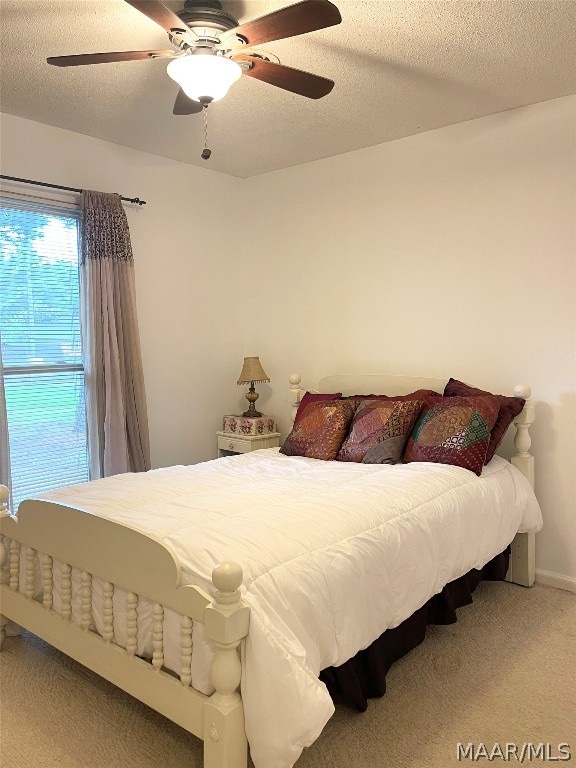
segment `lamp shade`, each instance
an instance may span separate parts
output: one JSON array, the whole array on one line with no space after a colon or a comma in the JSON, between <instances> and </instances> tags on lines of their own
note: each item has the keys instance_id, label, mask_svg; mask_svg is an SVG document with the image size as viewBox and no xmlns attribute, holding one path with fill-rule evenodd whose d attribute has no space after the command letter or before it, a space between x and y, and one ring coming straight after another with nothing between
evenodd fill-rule
<instances>
[{"instance_id":1,"label":"lamp shade","mask_svg":"<svg viewBox=\"0 0 576 768\"><path fill-rule=\"evenodd\" d=\"M245 357L242 370L237 382L238 385L247 383L258 382L269 382L270 379L264 370L260 362L259 357Z\"/></svg>"},{"instance_id":2,"label":"lamp shade","mask_svg":"<svg viewBox=\"0 0 576 768\"><path fill-rule=\"evenodd\" d=\"M189 98L199 102L204 96L209 100L216 101L224 97L232 84L238 80L243 72L239 64L227 58L213 54L200 54L198 55L188 55L171 61L168 65L167 72L170 77L177 82Z\"/></svg>"}]
</instances>

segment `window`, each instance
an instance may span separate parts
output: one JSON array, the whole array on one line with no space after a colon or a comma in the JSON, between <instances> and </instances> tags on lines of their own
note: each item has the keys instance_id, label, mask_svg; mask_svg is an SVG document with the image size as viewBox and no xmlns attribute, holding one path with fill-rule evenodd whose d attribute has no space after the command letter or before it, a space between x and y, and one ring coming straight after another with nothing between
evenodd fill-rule
<instances>
[{"instance_id":1,"label":"window","mask_svg":"<svg viewBox=\"0 0 576 768\"><path fill-rule=\"evenodd\" d=\"M21 500L58 486L82 482L88 479L88 467L83 369L81 351L79 312L78 215L75 209L25 202L7 198L0 198L0 326L11 460L13 504L15 510Z\"/></svg>"}]
</instances>

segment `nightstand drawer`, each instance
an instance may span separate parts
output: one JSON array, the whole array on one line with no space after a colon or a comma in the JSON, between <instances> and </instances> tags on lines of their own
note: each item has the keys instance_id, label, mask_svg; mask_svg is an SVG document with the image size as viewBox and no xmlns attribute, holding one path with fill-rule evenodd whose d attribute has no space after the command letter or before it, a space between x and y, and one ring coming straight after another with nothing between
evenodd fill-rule
<instances>
[{"instance_id":1,"label":"nightstand drawer","mask_svg":"<svg viewBox=\"0 0 576 768\"><path fill-rule=\"evenodd\" d=\"M240 453L245 453L260 449L269 448L277 448L280 444L280 433L276 432L262 435L236 435L220 431L216 433L217 435L218 458Z\"/></svg>"},{"instance_id":2,"label":"nightstand drawer","mask_svg":"<svg viewBox=\"0 0 576 768\"><path fill-rule=\"evenodd\" d=\"M248 452L253 449L252 445L250 440L243 439L233 436L222 437L218 436L218 449L221 450L231 451L239 453Z\"/></svg>"}]
</instances>

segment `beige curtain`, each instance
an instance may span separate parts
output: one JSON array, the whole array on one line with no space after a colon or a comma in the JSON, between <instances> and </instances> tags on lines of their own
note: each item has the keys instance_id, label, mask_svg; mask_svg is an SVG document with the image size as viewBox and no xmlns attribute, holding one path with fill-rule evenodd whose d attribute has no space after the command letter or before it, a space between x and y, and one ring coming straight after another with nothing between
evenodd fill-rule
<instances>
[{"instance_id":1,"label":"beige curtain","mask_svg":"<svg viewBox=\"0 0 576 768\"><path fill-rule=\"evenodd\" d=\"M137 320L133 256L127 220L119 195L84 190L81 197L81 319L84 355L90 472L92 479L130 471L147 471L150 467L150 452L144 383Z\"/></svg>"},{"instance_id":2,"label":"beige curtain","mask_svg":"<svg viewBox=\"0 0 576 768\"><path fill-rule=\"evenodd\" d=\"M11 496L11 474L10 455L8 425L5 395L3 366L2 359L1 338L0 334L0 483L8 488ZM11 509L11 498L9 498L8 504Z\"/></svg>"}]
</instances>

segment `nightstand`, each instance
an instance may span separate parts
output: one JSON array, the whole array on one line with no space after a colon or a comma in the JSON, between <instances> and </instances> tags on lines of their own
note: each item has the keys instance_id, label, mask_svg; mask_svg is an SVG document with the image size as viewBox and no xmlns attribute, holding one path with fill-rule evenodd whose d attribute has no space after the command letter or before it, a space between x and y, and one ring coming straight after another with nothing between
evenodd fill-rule
<instances>
[{"instance_id":1,"label":"nightstand","mask_svg":"<svg viewBox=\"0 0 576 768\"><path fill-rule=\"evenodd\" d=\"M218 458L226 456L249 452L260 449L267 448L279 447L280 443L280 433L276 432L270 433L263 435L236 435L228 432L218 431L217 434Z\"/></svg>"}]
</instances>

